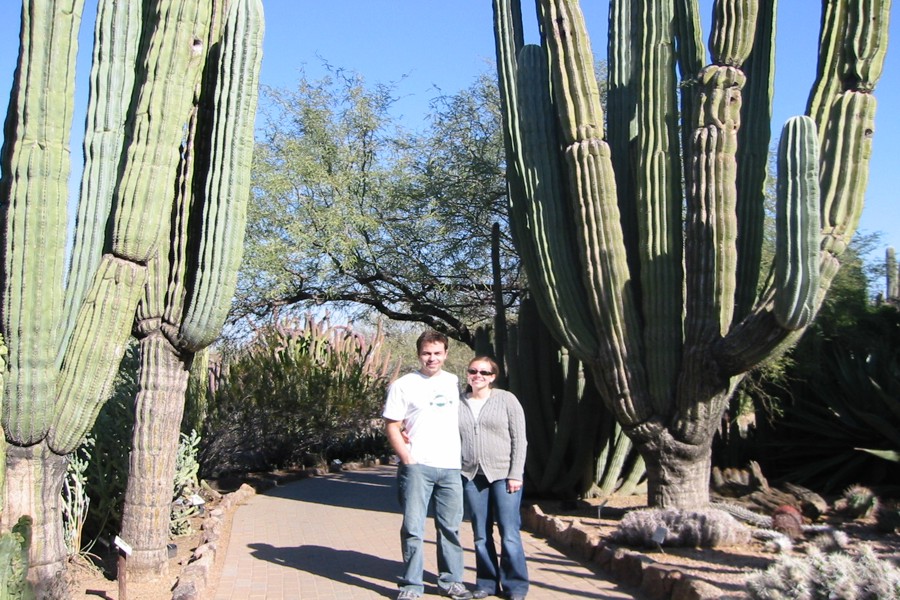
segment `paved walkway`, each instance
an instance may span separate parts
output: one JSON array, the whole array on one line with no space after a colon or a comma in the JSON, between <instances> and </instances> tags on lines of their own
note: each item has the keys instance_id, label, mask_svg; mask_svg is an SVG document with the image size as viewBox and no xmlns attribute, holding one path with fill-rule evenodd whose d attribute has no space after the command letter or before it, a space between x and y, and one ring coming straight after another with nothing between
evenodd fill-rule
<instances>
[{"instance_id":1,"label":"paved walkway","mask_svg":"<svg viewBox=\"0 0 900 600\"><path fill-rule=\"evenodd\" d=\"M398 512L395 483L395 467L384 466L298 481L253 497L235 511L224 562L217 582L213 582L206 596L211 600L296 599L313 600L393 598L397 595L396 579L401 570L399 532L401 518ZM552 548L545 541L523 532L531 579L530 600L585 598L594 599L627 599L636 597ZM426 597L437 597L434 528L430 521L426 538ZM461 531L465 551L466 583L470 588L474 578L474 558L471 529L468 522L464 522Z\"/></svg>"}]
</instances>

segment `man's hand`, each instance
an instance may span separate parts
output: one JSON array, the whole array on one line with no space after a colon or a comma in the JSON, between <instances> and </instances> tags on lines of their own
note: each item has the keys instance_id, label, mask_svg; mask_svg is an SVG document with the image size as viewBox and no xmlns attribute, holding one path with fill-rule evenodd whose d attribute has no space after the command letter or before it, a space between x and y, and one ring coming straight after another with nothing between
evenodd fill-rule
<instances>
[{"instance_id":1,"label":"man's hand","mask_svg":"<svg viewBox=\"0 0 900 600\"><path fill-rule=\"evenodd\" d=\"M401 463L406 465L415 463L409 451L408 442L408 437L403 429L403 425L401 421L386 420L385 428L385 432L389 442L394 452L398 457Z\"/></svg>"},{"instance_id":2,"label":"man's hand","mask_svg":"<svg viewBox=\"0 0 900 600\"><path fill-rule=\"evenodd\" d=\"M522 489L523 482L520 480L511 479L507 479L506 482L507 493L514 493Z\"/></svg>"}]
</instances>

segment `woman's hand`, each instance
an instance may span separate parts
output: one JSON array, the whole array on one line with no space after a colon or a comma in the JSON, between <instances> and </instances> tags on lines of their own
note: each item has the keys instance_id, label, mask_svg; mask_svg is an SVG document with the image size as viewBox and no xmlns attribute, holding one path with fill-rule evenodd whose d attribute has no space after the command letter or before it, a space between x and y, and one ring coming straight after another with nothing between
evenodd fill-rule
<instances>
[{"instance_id":1,"label":"woman's hand","mask_svg":"<svg viewBox=\"0 0 900 600\"><path fill-rule=\"evenodd\" d=\"M511 479L507 479L506 482L507 493L514 493L522 489L523 482L520 480Z\"/></svg>"}]
</instances>

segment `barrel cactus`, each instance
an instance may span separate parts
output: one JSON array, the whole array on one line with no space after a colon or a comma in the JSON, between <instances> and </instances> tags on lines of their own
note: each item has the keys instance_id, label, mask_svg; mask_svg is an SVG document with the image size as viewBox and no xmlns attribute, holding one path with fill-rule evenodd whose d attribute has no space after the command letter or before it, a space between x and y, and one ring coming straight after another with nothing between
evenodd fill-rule
<instances>
[{"instance_id":1,"label":"barrel cactus","mask_svg":"<svg viewBox=\"0 0 900 600\"><path fill-rule=\"evenodd\" d=\"M83 0L49 0L38 3L24 2L19 60L6 119L6 134L0 162L0 220L3 267L0 273L1 331L9 347L2 417L7 444L4 528L24 514L33 518L29 576L39 597L65 597L64 556L59 499L67 455L81 443L107 397L120 360L135 325L136 309L147 296L179 294L160 274L154 259L190 246L172 225L177 187L189 177L206 182L212 160L239 181L238 167L228 160L188 151L182 146L204 74L216 61L220 39L210 36L222 3L197 0L99 2L85 145L89 159L84 168L71 264L65 278L67 185L70 169L69 142L74 100L74 61ZM186 263L193 264L178 275L194 294L202 294L210 286L192 273L232 269L233 257L214 267L196 251L184 253ZM195 244L205 252L241 241L236 235L202 238L212 224L228 220L219 214L216 218L191 220ZM213 191L214 201L197 203L197 207L216 206L223 191L239 204L240 191L224 188ZM237 73L259 68L258 61L235 59L228 68ZM185 293L172 310L198 310L196 296ZM250 38L259 46L259 32ZM245 114L239 127L247 128Z\"/></svg>"},{"instance_id":2,"label":"barrel cactus","mask_svg":"<svg viewBox=\"0 0 900 600\"><path fill-rule=\"evenodd\" d=\"M885 56L890 0L824 0L818 73L805 115L788 121L779 148L777 239L773 277L766 278L761 254L774 58L775 0L715 0L707 60L696 0L610 0L608 112L601 105L590 42L577 0L538 0L542 45L524 45L519 0L494 0L497 60L506 135L512 227L532 293L552 334L592 371L603 398L646 462L649 502L658 507L695 508L708 504L711 442L732 391L750 369L791 347L814 318L860 219L874 128L875 88Z\"/></svg>"}]
</instances>

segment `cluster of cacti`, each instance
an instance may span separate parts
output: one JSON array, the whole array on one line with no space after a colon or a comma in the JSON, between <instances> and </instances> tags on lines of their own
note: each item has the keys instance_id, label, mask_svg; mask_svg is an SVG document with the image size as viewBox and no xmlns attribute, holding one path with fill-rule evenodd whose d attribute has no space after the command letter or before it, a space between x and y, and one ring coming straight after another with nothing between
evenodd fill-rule
<instances>
[{"instance_id":1,"label":"cluster of cacti","mask_svg":"<svg viewBox=\"0 0 900 600\"><path fill-rule=\"evenodd\" d=\"M2 420L8 442L6 503L12 519L27 513L35 518L32 578L39 583L38 593L48 597L64 570L59 497L67 455L80 444L108 396L116 370L133 329L140 338L166 341L149 351L142 367L142 382L178 388L178 376L159 376L156 365L176 363L175 372L191 361L189 353L211 342L219 333L234 285L242 244L260 60L262 13L260 0L233 0L226 12L226 2L160 0L99 3L85 138L85 161L69 274L64 278L70 133L74 102L75 54L81 10L55 0L23 4L20 53L7 116L0 186L2 201L2 332L10 345ZM175 437L166 435L165 410L147 430L140 430L138 443L172 448ZM149 477L158 470L140 466Z\"/></svg>"},{"instance_id":2,"label":"cluster of cacti","mask_svg":"<svg viewBox=\"0 0 900 600\"><path fill-rule=\"evenodd\" d=\"M747 545L751 539L751 530L723 510L708 508L702 510L688 511L673 509L643 509L630 511L621 520L611 538L615 542L634 546L649 547L663 546L680 547L718 547Z\"/></svg>"},{"instance_id":3,"label":"cluster of cacti","mask_svg":"<svg viewBox=\"0 0 900 600\"><path fill-rule=\"evenodd\" d=\"M530 449L526 463L527 492L542 496L554 495L566 499L581 497L605 497L615 493L623 495L634 493L643 481L644 470L643 461L603 403L582 364L554 340L538 317L532 299L523 299L516 322L508 327L509 337L506 351L508 375L507 387L517 395L525 411Z\"/></svg>"},{"instance_id":4,"label":"cluster of cacti","mask_svg":"<svg viewBox=\"0 0 900 600\"><path fill-rule=\"evenodd\" d=\"M715 0L709 59L706 63L697 2L610 0L608 113L603 115L588 35L577 0L539 0L542 45L524 45L519 0L494 0L497 59L507 147L512 226L531 292L552 335L590 369L605 401L647 464L649 501L656 506L698 507L707 504L711 441L733 390L749 370L793 345L813 318L840 264L838 258L856 229L863 202L875 111L874 87L884 62L890 1L828 0L824 3L818 77L811 93L807 116L792 118L784 127L778 153L775 273L760 290L765 187L774 64L775 1L771 0Z\"/></svg>"},{"instance_id":5,"label":"cluster of cacti","mask_svg":"<svg viewBox=\"0 0 900 600\"><path fill-rule=\"evenodd\" d=\"M809 548L805 555L785 555L780 557L764 571L754 573L747 577L746 590L750 597L756 600L811 600L821 598L842 598L858 600L894 600L900 598L900 570L889 560L878 557L871 546L861 545L856 551L838 551L826 553L814 546Z\"/></svg>"},{"instance_id":6,"label":"cluster of cacti","mask_svg":"<svg viewBox=\"0 0 900 600\"><path fill-rule=\"evenodd\" d=\"M874 515L878 508L879 504L879 500L874 491L866 486L857 485L853 485L844 490L841 497L835 503L834 507L836 511L843 513L853 519L862 518Z\"/></svg>"}]
</instances>

